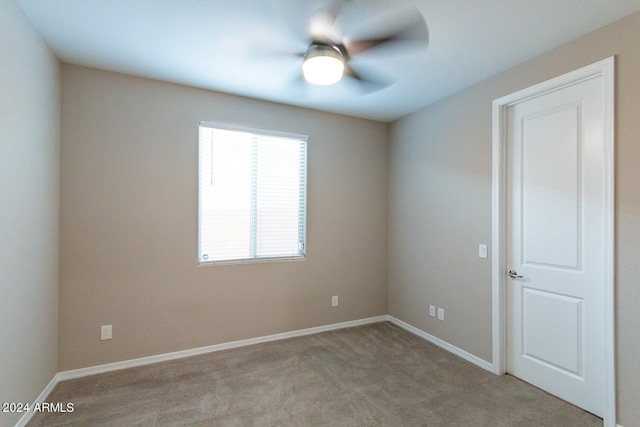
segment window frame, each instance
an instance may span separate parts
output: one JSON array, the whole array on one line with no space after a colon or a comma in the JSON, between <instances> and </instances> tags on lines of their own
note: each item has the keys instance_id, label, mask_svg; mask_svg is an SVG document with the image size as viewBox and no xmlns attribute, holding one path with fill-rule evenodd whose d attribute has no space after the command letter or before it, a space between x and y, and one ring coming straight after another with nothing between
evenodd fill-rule
<instances>
[{"instance_id":1,"label":"window frame","mask_svg":"<svg viewBox=\"0 0 640 427\"><path fill-rule=\"evenodd\" d=\"M235 125L205 121L200 121L198 128L198 188L197 249L198 266L211 266L233 264L244 264L295 261L302 261L306 260L307 242L307 193L308 171L308 145L309 135ZM201 143L200 136L202 127L225 131L248 133L258 136L271 137L296 140L302 143L303 149L301 158L304 162L303 173L300 182L300 190L303 197L299 209L304 209L303 223L299 228L299 249L297 255L293 254L278 256L273 255L231 259L213 260L203 260L201 253L202 248L201 235L201 204L202 200L201 193ZM252 234L251 239L256 239ZM251 229L250 233L256 231Z\"/></svg>"}]
</instances>

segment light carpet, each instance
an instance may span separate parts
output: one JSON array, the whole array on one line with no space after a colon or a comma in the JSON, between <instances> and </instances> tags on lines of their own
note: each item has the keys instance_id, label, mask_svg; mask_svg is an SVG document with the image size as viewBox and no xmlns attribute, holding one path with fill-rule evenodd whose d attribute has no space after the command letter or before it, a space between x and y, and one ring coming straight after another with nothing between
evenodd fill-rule
<instances>
[{"instance_id":1,"label":"light carpet","mask_svg":"<svg viewBox=\"0 0 640 427\"><path fill-rule=\"evenodd\" d=\"M75 404L73 413L36 413L28 425L34 426L475 426L581 426L602 426L601 419L508 375L496 376L388 322L385 322L228 350L61 382L55 388L46 401Z\"/></svg>"}]
</instances>

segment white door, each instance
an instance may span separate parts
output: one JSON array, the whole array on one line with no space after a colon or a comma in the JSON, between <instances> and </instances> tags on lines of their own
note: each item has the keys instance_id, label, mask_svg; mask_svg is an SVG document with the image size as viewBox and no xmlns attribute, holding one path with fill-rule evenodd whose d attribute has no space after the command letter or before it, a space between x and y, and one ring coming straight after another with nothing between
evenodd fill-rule
<instances>
[{"instance_id":1,"label":"white door","mask_svg":"<svg viewBox=\"0 0 640 427\"><path fill-rule=\"evenodd\" d=\"M605 398L605 318L604 314L605 252L605 141L606 105L603 78L599 76L580 81L543 95L531 97L509 107L507 113L507 205L506 268L511 271L507 280L507 306L508 372L555 395L602 417Z\"/></svg>"}]
</instances>

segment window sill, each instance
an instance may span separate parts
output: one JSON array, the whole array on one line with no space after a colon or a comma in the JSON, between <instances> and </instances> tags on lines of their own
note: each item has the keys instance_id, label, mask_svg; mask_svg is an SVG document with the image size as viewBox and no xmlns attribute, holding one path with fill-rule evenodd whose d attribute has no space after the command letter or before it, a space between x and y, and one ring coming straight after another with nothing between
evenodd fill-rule
<instances>
[{"instance_id":1,"label":"window sill","mask_svg":"<svg viewBox=\"0 0 640 427\"><path fill-rule=\"evenodd\" d=\"M295 261L306 261L306 256L302 255L300 256L274 257L272 258L267 257L263 258L236 259L234 260L208 261L198 261L198 267L207 267L225 265L243 264L266 263L280 262Z\"/></svg>"}]
</instances>

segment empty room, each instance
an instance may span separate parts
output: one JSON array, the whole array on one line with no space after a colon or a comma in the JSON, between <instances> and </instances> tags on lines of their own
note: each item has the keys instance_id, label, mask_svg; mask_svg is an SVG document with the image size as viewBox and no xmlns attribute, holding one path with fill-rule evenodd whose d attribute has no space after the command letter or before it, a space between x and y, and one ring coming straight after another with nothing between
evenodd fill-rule
<instances>
[{"instance_id":1,"label":"empty room","mask_svg":"<svg viewBox=\"0 0 640 427\"><path fill-rule=\"evenodd\" d=\"M640 0L490 1L391 0L0 0L0 426L249 426L579 426L640 427L640 243Z\"/></svg>"}]
</instances>

